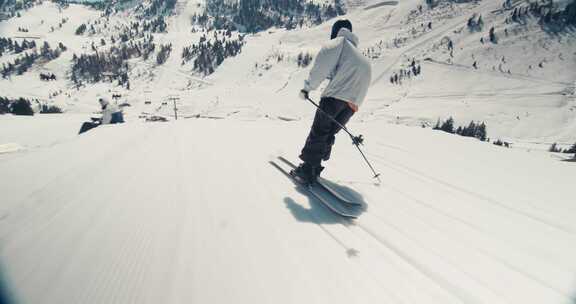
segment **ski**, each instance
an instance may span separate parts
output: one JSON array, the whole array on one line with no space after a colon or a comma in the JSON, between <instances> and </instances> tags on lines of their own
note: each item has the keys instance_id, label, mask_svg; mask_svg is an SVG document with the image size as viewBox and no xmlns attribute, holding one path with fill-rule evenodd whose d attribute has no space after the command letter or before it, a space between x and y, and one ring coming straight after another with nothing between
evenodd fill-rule
<instances>
[{"instance_id":1,"label":"ski","mask_svg":"<svg viewBox=\"0 0 576 304\"><path fill-rule=\"evenodd\" d=\"M360 206L363 204L353 201L352 201L346 198L340 193L327 183L326 184L326 180L320 177L317 181L317 184L327 192L329 193L340 201L341 203L352 206ZM279 155L278 159L294 169L296 168L296 165L291 162L285 158Z\"/></svg>"},{"instance_id":2,"label":"ski","mask_svg":"<svg viewBox=\"0 0 576 304\"><path fill-rule=\"evenodd\" d=\"M320 194L317 192L318 188L311 186L304 185L298 182L290 173L277 163L273 161L269 161L269 163L290 179L294 183L298 186L306 190L310 195L316 199L331 211L336 214L345 218L352 219L356 219L357 215L353 213L342 210L330 202Z\"/></svg>"},{"instance_id":3,"label":"ski","mask_svg":"<svg viewBox=\"0 0 576 304\"><path fill-rule=\"evenodd\" d=\"M362 204L358 202L352 201L344 197L339 191L334 189L333 187L326 183L326 180L321 177L320 177L317 182L322 188L331 194L335 197L340 201L345 204L353 206L361 206Z\"/></svg>"}]
</instances>

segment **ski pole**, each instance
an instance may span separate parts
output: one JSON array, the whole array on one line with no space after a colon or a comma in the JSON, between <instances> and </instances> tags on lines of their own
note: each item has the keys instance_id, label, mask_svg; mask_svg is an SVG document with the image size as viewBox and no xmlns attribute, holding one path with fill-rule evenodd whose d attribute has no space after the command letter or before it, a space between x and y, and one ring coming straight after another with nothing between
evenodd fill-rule
<instances>
[{"instance_id":1,"label":"ski pole","mask_svg":"<svg viewBox=\"0 0 576 304\"><path fill-rule=\"evenodd\" d=\"M349 135L352 140L352 142L356 147L371 170L374 174L373 178L377 179L380 184L381 182L379 177L381 173L377 173L363 152L360 147L364 140L362 135L354 136L348 129L329 114L324 111L318 104L308 97L305 98L316 107L319 112L320 112L331 120L336 124Z\"/></svg>"},{"instance_id":2,"label":"ski pole","mask_svg":"<svg viewBox=\"0 0 576 304\"><path fill-rule=\"evenodd\" d=\"M355 145L363 144L363 139L362 135L356 136L355 136L343 125L330 115L327 113L322 109L320 107L318 104L308 97L306 97L308 101L314 105L320 112L326 116L335 123L350 136L352 140Z\"/></svg>"}]
</instances>

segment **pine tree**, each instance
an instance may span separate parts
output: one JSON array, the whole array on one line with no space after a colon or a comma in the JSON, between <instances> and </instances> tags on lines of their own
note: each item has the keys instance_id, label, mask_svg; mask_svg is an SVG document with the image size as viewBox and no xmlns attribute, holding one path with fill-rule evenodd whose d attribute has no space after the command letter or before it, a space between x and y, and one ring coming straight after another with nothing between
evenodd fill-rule
<instances>
[{"instance_id":1,"label":"pine tree","mask_svg":"<svg viewBox=\"0 0 576 304\"><path fill-rule=\"evenodd\" d=\"M478 127L475 134L475 137L482 141L486 141L487 137L486 125L483 121Z\"/></svg>"},{"instance_id":2,"label":"pine tree","mask_svg":"<svg viewBox=\"0 0 576 304\"><path fill-rule=\"evenodd\" d=\"M568 4L564 10L563 14L567 24L576 25L576 0L573 0L572 3Z\"/></svg>"},{"instance_id":3,"label":"pine tree","mask_svg":"<svg viewBox=\"0 0 576 304\"><path fill-rule=\"evenodd\" d=\"M18 100L12 103L11 108L11 113L15 115L21 115L30 116L34 115L34 112L29 101L23 98L19 98Z\"/></svg>"},{"instance_id":4,"label":"pine tree","mask_svg":"<svg viewBox=\"0 0 576 304\"><path fill-rule=\"evenodd\" d=\"M40 109L40 113L44 114L48 114L63 113L62 109L55 105L52 105L42 104Z\"/></svg>"},{"instance_id":5,"label":"pine tree","mask_svg":"<svg viewBox=\"0 0 576 304\"><path fill-rule=\"evenodd\" d=\"M492 43L496 44L497 42L497 38L495 33L495 29L496 28L492 27L491 28L489 31L489 38Z\"/></svg>"},{"instance_id":6,"label":"pine tree","mask_svg":"<svg viewBox=\"0 0 576 304\"><path fill-rule=\"evenodd\" d=\"M479 30L482 30L484 25L484 23L481 15L480 15L476 23Z\"/></svg>"},{"instance_id":7,"label":"pine tree","mask_svg":"<svg viewBox=\"0 0 576 304\"><path fill-rule=\"evenodd\" d=\"M475 30L476 22L474 18L474 16L473 16L469 18L467 22L467 26L469 30L469 31L473 32Z\"/></svg>"},{"instance_id":8,"label":"pine tree","mask_svg":"<svg viewBox=\"0 0 576 304\"><path fill-rule=\"evenodd\" d=\"M51 49L49 43L46 41L44 41L44 43L41 49L40 53L42 57L49 59L51 54Z\"/></svg>"},{"instance_id":9,"label":"pine tree","mask_svg":"<svg viewBox=\"0 0 576 304\"><path fill-rule=\"evenodd\" d=\"M0 114L4 114L9 112L9 108L10 102L7 98L0 97Z\"/></svg>"},{"instance_id":10,"label":"pine tree","mask_svg":"<svg viewBox=\"0 0 576 304\"><path fill-rule=\"evenodd\" d=\"M454 133L454 119L451 117L450 117L443 123L440 129L448 133Z\"/></svg>"},{"instance_id":11,"label":"pine tree","mask_svg":"<svg viewBox=\"0 0 576 304\"><path fill-rule=\"evenodd\" d=\"M13 45L13 49L15 54L21 53L23 50L23 48L19 45L17 41L15 41Z\"/></svg>"},{"instance_id":12,"label":"pine tree","mask_svg":"<svg viewBox=\"0 0 576 304\"><path fill-rule=\"evenodd\" d=\"M301 53L299 53L297 57L297 63L298 67L301 67L302 65L302 60L303 54Z\"/></svg>"},{"instance_id":13,"label":"pine tree","mask_svg":"<svg viewBox=\"0 0 576 304\"><path fill-rule=\"evenodd\" d=\"M471 121L467 127L463 128L462 133L461 135L467 137L473 137L475 132L476 126L474 122L475 121Z\"/></svg>"},{"instance_id":14,"label":"pine tree","mask_svg":"<svg viewBox=\"0 0 576 304\"><path fill-rule=\"evenodd\" d=\"M86 28L86 24L82 24L76 29L75 34L77 35L81 35L85 32L87 27Z\"/></svg>"}]
</instances>

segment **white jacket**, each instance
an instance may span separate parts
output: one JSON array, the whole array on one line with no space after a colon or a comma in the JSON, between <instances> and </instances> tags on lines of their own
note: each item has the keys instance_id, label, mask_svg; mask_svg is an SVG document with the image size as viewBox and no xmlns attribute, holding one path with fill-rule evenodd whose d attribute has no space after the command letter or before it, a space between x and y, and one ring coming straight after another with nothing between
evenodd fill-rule
<instances>
[{"instance_id":1,"label":"white jacket","mask_svg":"<svg viewBox=\"0 0 576 304\"><path fill-rule=\"evenodd\" d=\"M120 112L120 110L117 106L110 103L109 102L106 106L106 108L102 110L102 120L101 124L110 124L112 120L112 114L119 112Z\"/></svg>"},{"instance_id":2,"label":"white jacket","mask_svg":"<svg viewBox=\"0 0 576 304\"><path fill-rule=\"evenodd\" d=\"M371 80L371 65L367 58L365 58L357 48L358 42L358 37L347 29L343 28L338 31L337 38L333 39L319 51L316 57L308 78L305 82L304 90L308 92L314 90L326 79L330 79L330 82L321 95L323 97L331 97L352 103L360 107L366 96Z\"/></svg>"}]
</instances>

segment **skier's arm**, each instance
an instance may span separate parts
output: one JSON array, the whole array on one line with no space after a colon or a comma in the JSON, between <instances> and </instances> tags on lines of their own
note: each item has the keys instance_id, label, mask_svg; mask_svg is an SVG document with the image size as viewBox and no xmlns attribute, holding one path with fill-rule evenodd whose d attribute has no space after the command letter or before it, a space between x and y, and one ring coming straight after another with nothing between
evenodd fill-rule
<instances>
[{"instance_id":1,"label":"skier's arm","mask_svg":"<svg viewBox=\"0 0 576 304\"><path fill-rule=\"evenodd\" d=\"M305 84L303 90L309 92L316 89L332 72L337 66L340 55L342 48L342 44L338 44L327 47L323 47L317 55L314 61L314 63L309 75L308 79L305 80Z\"/></svg>"}]
</instances>

